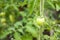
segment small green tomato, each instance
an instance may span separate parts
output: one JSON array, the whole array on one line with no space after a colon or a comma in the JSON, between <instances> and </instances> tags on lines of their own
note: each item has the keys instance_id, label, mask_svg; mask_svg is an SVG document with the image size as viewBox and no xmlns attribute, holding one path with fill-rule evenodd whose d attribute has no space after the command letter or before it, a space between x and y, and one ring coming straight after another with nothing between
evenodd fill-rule
<instances>
[{"instance_id":1,"label":"small green tomato","mask_svg":"<svg viewBox=\"0 0 60 40\"><path fill-rule=\"evenodd\" d=\"M8 25L6 23L2 23L4 27L5 26Z\"/></svg>"},{"instance_id":2,"label":"small green tomato","mask_svg":"<svg viewBox=\"0 0 60 40\"><path fill-rule=\"evenodd\" d=\"M5 12L1 12L0 15L1 16L5 16Z\"/></svg>"},{"instance_id":3,"label":"small green tomato","mask_svg":"<svg viewBox=\"0 0 60 40\"><path fill-rule=\"evenodd\" d=\"M9 18L11 22L12 22L16 21L14 20L14 16L12 15L13 14L9 15Z\"/></svg>"},{"instance_id":4,"label":"small green tomato","mask_svg":"<svg viewBox=\"0 0 60 40\"><path fill-rule=\"evenodd\" d=\"M45 21L45 19L40 17L39 16L36 20L36 22L38 25L42 25Z\"/></svg>"},{"instance_id":5,"label":"small green tomato","mask_svg":"<svg viewBox=\"0 0 60 40\"><path fill-rule=\"evenodd\" d=\"M3 17L1 20L1 23L5 23L6 21L5 17L4 19Z\"/></svg>"},{"instance_id":6,"label":"small green tomato","mask_svg":"<svg viewBox=\"0 0 60 40\"><path fill-rule=\"evenodd\" d=\"M56 21L51 22L54 24L56 24Z\"/></svg>"}]
</instances>

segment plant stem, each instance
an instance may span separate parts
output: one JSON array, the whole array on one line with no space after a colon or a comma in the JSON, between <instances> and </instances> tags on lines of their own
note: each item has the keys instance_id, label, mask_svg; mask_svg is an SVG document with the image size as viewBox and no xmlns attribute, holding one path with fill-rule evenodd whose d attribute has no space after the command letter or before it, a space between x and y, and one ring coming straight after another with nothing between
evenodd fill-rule
<instances>
[{"instance_id":1,"label":"plant stem","mask_svg":"<svg viewBox=\"0 0 60 40\"><path fill-rule=\"evenodd\" d=\"M43 17L44 9L44 0L40 0L40 16ZM43 27L39 28L39 35L38 40L42 40L42 36L43 28L45 27L41 26Z\"/></svg>"},{"instance_id":2,"label":"plant stem","mask_svg":"<svg viewBox=\"0 0 60 40\"><path fill-rule=\"evenodd\" d=\"M44 0L40 0L40 16L43 16L44 10Z\"/></svg>"}]
</instances>

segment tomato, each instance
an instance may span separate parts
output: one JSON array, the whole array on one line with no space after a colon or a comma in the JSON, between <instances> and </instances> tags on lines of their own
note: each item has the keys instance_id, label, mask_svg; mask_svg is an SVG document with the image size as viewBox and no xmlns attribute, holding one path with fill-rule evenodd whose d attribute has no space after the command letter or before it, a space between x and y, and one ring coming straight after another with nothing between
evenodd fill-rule
<instances>
[{"instance_id":1,"label":"tomato","mask_svg":"<svg viewBox=\"0 0 60 40\"><path fill-rule=\"evenodd\" d=\"M53 21L52 24L56 24L56 21Z\"/></svg>"},{"instance_id":2,"label":"tomato","mask_svg":"<svg viewBox=\"0 0 60 40\"><path fill-rule=\"evenodd\" d=\"M40 17L39 16L36 20L36 22L38 25L42 25L45 21L45 19Z\"/></svg>"},{"instance_id":3,"label":"tomato","mask_svg":"<svg viewBox=\"0 0 60 40\"><path fill-rule=\"evenodd\" d=\"M3 17L1 20L1 23L5 23L6 21L5 17L4 19Z\"/></svg>"},{"instance_id":4,"label":"tomato","mask_svg":"<svg viewBox=\"0 0 60 40\"><path fill-rule=\"evenodd\" d=\"M8 24L4 23L3 22L3 26L6 26Z\"/></svg>"},{"instance_id":5,"label":"tomato","mask_svg":"<svg viewBox=\"0 0 60 40\"><path fill-rule=\"evenodd\" d=\"M10 21L12 22L16 21L14 19L14 15L10 14L9 17Z\"/></svg>"},{"instance_id":6,"label":"tomato","mask_svg":"<svg viewBox=\"0 0 60 40\"><path fill-rule=\"evenodd\" d=\"M5 16L5 12L1 12L0 15L1 16Z\"/></svg>"}]
</instances>

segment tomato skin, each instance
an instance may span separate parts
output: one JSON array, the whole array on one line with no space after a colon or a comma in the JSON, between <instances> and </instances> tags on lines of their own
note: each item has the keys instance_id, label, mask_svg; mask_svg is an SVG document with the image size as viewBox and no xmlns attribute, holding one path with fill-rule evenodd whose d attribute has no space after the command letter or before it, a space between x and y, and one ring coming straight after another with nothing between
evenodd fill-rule
<instances>
[{"instance_id":1,"label":"tomato skin","mask_svg":"<svg viewBox=\"0 0 60 40\"><path fill-rule=\"evenodd\" d=\"M4 18L2 18L1 21L1 23L6 23L6 19Z\"/></svg>"},{"instance_id":2,"label":"tomato skin","mask_svg":"<svg viewBox=\"0 0 60 40\"><path fill-rule=\"evenodd\" d=\"M45 21L45 19L40 17L39 16L36 20L37 25L43 25Z\"/></svg>"},{"instance_id":3,"label":"tomato skin","mask_svg":"<svg viewBox=\"0 0 60 40\"><path fill-rule=\"evenodd\" d=\"M9 18L12 23L16 20L14 20L14 15L10 14L9 17Z\"/></svg>"},{"instance_id":4,"label":"tomato skin","mask_svg":"<svg viewBox=\"0 0 60 40\"><path fill-rule=\"evenodd\" d=\"M6 26L8 24L4 23L3 22L3 26Z\"/></svg>"},{"instance_id":5,"label":"tomato skin","mask_svg":"<svg viewBox=\"0 0 60 40\"><path fill-rule=\"evenodd\" d=\"M1 16L5 16L5 12L1 12L0 15Z\"/></svg>"},{"instance_id":6,"label":"tomato skin","mask_svg":"<svg viewBox=\"0 0 60 40\"><path fill-rule=\"evenodd\" d=\"M52 23L53 25L56 24L56 21L53 21Z\"/></svg>"}]
</instances>

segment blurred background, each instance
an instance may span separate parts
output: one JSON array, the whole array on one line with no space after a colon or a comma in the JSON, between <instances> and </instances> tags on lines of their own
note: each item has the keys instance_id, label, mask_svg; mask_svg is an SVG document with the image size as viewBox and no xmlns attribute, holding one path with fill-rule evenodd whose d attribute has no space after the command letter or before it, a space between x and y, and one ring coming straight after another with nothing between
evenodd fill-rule
<instances>
[{"instance_id":1,"label":"blurred background","mask_svg":"<svg viewBox=\"0 0 60 40\"><path fill-rule=\"evenodd\" d=\"M60 0L0 0L0 40L60 40Z\"/></svg>"}]
</instances>

